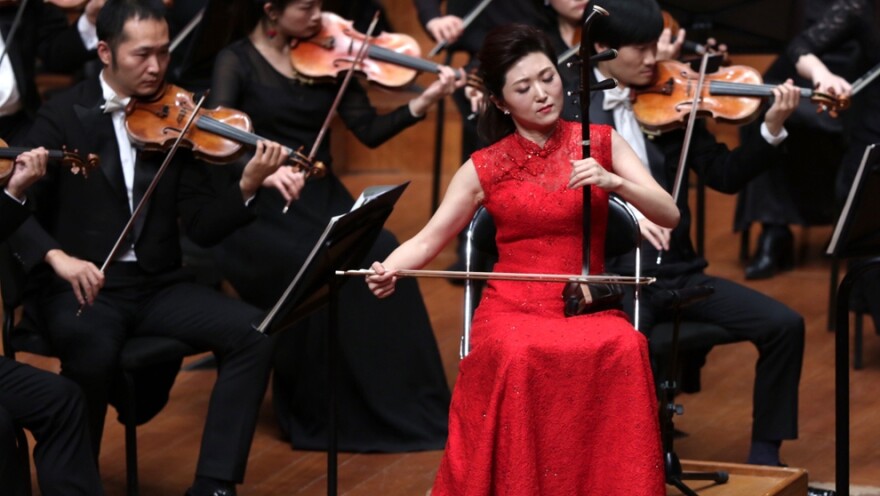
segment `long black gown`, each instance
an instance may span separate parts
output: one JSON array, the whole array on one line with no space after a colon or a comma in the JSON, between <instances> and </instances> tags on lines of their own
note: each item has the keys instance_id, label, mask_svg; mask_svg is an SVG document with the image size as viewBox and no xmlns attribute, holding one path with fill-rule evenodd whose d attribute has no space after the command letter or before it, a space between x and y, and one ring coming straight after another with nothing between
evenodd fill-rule
<instances>
[{"instance_id":1,"label":"long black gown","mask_svg":"<svg viewBox=\"0 0 880 496\"><path fill-rule=\"evenodd\" d=\"M344 285L340 295L339 331L341 341L339 411L339 448L348 451L401 451L444 448L450 395L430 322L416 282L403 279L392 297L379 301L361 280L354 280ZM316 157L328 166L326 177L308 181L299 200L293 203L287 214L282 214L284 200L275 190L263 189L256 199L257 220L228 238L215 251L217 264L244 300L263 308L273 305L307 256L331 217L349 210L354 200L332 170L329 139L325 139ZM338 83L319 83L290 79L276 71L259 53L248 39L241 39L219 53L214 71L212 103L240 109L251 117L256 133L291 147L303 146L309 150L337 93ZM273 398L279 423L296 449L325 449L327 401L326 366L326 311L318 311L278 337L274 368ZM345 124L366 145L375 147L417 121L405 106L379 117L360 84L353 80L338 110ZM383 259L399 244L391 233L384 231L364 264Z\"/></svg>"}]
</instances>

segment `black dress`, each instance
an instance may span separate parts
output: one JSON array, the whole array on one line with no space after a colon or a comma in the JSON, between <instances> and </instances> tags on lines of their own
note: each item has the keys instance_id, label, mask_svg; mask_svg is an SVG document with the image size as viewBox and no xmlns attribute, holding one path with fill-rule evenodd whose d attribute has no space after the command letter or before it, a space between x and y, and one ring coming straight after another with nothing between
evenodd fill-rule
<instances>
[{"instance_id":1,"label":"black dress","mask_svg":"<svg viewBox=\"0 0 880 496\"><path fill-rule=\"evenodd\" d=\"M444 448L450 395L431 325L416 282L404 279L393 296L379 301L361 280L346 283L341 291L339 328L341 340L339 410L339 449L354 451L399 451ZM282 214L284 200L275 190L263 189L256 199L257 220L224 241L215 251L217 264L244 300L263 308L271 307L300 267L331 217L348 211L354 200L332 170L329 139L325 139L316 157L328 166L326 177L308 181L299 200L294 202L287 214ZM237 108L251 116L256 133L294 148L304 145L308 152L337 93L338 83L316 83L291 79L277 72L246 38L221 51L214 70L212 104ZM327 400L326 367L326 311L318 311L278 337L274 368L273 398L279 422L296 449L326 449ZM417 121L405 106L379 117L359 83L352 81L338 111L347 127L366 145L375 147ZM397 245L397 240L385 230L363 264L384 259Z\"/></svg>"},{"instance_id":2,"label":"black dress","mask_svg":"<svg viewBox=\"0 0 880 496\"><path fill-rule=\"evenodd\" d=\"M747 229L751 222L811 225L832 223L836 218L837 202L848 189L866 145L880 140L880 84L874 82L854 97L850 109L842 113L840 119L832 119L826 114L816 114L814 105L804 98L795 113L785 124L790 136L786 141L787 155L782 165L755 179L738 198L735 226L737 230ZM814 0L806 2L806 28L791 41L785 53L776 60L765 76L766 83L780 83L791 76L799 86L810 87L812 83L796 75L795 63L801 55L811 53L820 58L832 72L852 81L880 61L880 39L873 4L870 0L837 0L831 3ZM836 191L828 186L837 181Z\"/></svg>"}]
</instances>

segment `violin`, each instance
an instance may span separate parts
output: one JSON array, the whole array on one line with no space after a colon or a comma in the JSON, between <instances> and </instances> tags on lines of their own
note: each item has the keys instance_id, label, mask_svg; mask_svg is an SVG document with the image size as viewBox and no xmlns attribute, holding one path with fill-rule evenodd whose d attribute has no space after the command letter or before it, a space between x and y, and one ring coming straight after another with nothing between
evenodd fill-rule
<instances>
[{"instance_id":1,"label":"violin","mask_svg":"<svg viewBox=\"0 0 880 496\"><path fill-rule=\"evenodd\" d=\"M292 40L290 54L292 66L300 75L315 79L335 79L340 73L352 69L355 56L363 44L365 36L354 29L351 21L346 20L335 14L328 12L322 12L322 28L318 34L306 40ZM354 69L365 76L367 80L388 88L401 88L411 83L420 71L438 73L440 64L421 58L421 50L415 39L408 35L383 32L377 36L371 37L365 59ZM457 77L464 77L463 71L457 71Z\"/></svg>"},{"instance_id":2,"label":"violin","mask_svg":"<svg viewBox=\"0 0 880 496\"><path fill-rule=\"evenodd\" d=\"M167 84L150 99L131 99L126 110L125 126L132 143L142 149L152 151L167 151L180 134L183 126L196 108L192 93L171 84ZM248 115L240 111L224 107L219 107L212 109L199 109L193 125L183 137L182 145L190 148L196 157L207 162L217 164L228 164L242 155L245 146L255 147L258 141L266 139L253 133L251 121ZM311 161L298 150L290 150L286 165L298 168L309 176L322 177L325 171L324 163Z\"/></svg>"},{"instance_id":3,"label":"violin","mask_svg":"<svg viewBox=\"0 0 880 496\"><path fill-rule=\"evenodd\" d=\"M687 64L675 61L657 61L655 81L651 86L632 89L634 115L646 131L657 134L683 126L687 120L695 96L691 94L699 75ZM699 116L710 116L720 121L738 124L750 122L757 116L762 98L772 96L773 85L763 84L761 76L754 68L739 65L724 67L713 73L706 74L704 86L700 96L697 112ZM808 98L818 105L817 112L828 111L833 118L849 106L849 98L818 92L808 88L799 88L802 98Z\"/></svg>"},{"instance_id":4,"label":"violin","mask_svg":"<svg viewBox=\"0 0 880 496\"><path fill-rule=\"evenodd\" d=\"M95 168L99 165L99 157L95 154L89 154L85 161L75 152L65 150L49 150L49 160L58 163L70 169L71 173L76 174L81 173L86 178L89 171ZM31 150L30 148L16 147L9 147L5 141L0 138L0 186L5 185L11 176L14 169L14 161L21 154Z\"/></svg>"}]
</instances>

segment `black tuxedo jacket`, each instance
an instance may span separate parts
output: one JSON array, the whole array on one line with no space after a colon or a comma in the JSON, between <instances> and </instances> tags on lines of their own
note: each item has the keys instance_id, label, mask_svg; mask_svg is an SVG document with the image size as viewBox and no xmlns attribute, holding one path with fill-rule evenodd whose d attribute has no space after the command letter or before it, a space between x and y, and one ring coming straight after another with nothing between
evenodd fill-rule
<instances>
[{"instance_id":1,"label":"black tuxedo jacket","mask_svg":"<svg viewBox=\"0 0 880 496\"><path fill-rule=\"evenodd\" d=\"M75 24L69 24L65 13L57 7L42 1L29 1L23 14L21 23L9 47L7 54L14 71L18 88L26 111L32 114L38 109L40 100L34 80L36 62L39 58L45 70L53 72L70 73L79 69L86 60L93 57L94 51L88 51L83 44ZM17 7L0 8L0 32L6 40L12 26Z\"/></svg>"},{"instance_id":2,"label":"black tuxedo jacket","mask_svg":"<svg viewBox=\"0 0 880 496\"><path fill-rule=\"evenodd\" d=\"M699 175L707 186L721 192L731 194L738 192L753 178L781 160L784 153L784 144L774 147L767 143L757 128L743 138L742 145L731 151L709 132L702 121L697 121L689 150L688 167ZM678 203L682 218L672 233L670 250L663 255L663 263L659 269L652 263L643 262L643 270L656 275L676 275L704 269L708 263L697 255L690 238L690 222L691 216L688 204L688 182L686 177L683 182ZM674 130L655 137L646 135L646 149L651 173L655 180L667 191L672 192L680 155L682 151L684 130ZM603 92L592 92L589 110L591 123L614 125L612 112L603 109ZM617 273L634 274L634 256L626 256L610 262L609 270ZM643 261L654 261L658 252L647 241L642 244ZM577 114L581 110L573 108L567 101L565 115Z\"/></svg>"},{"instance_id":3,"label":"black tuxedo jacket","mask_svg":"<svg viewBox=\"0 0 880 496\"><path fill-rule=\"evenodd\" d=\"M131 214L121 166L120 155L110 115L102 112L103 97L98 79L94 78L80 83L55 97L41 108L31 130L25 139L25 146L42 146L58 149L65 145L83 154L98 153L101 165L86 177L72 174L62 167L50 167L45 177L29 190L36 211L10 239L10 244L28 270L38 265L50 249L60 248L70 255L99 264L107 257ZM180 150L165 173L125 245L134 247L141 268L153 274L180 267L179 220L191 239L204 246L216 243L230 232L252 219L252 214L244 204L237 181L215 187L210 178L206 164L196 160L185 150ZM134 190L144 190L164 158L164 154L139 154L135 169Z\"/></svg>"},{"instance_id":4,"label":"black tuxedo jacket","mask_svg":"<svg viewBox=\"0 0 880 496\"><path fill-rule=\"evenodd\" d=\"M0 190L0 243L4 242L6 237L16 229L28 216L28 211L26 207L20 204L8 196L4 191Z\"/></svg>"}]
</instances>

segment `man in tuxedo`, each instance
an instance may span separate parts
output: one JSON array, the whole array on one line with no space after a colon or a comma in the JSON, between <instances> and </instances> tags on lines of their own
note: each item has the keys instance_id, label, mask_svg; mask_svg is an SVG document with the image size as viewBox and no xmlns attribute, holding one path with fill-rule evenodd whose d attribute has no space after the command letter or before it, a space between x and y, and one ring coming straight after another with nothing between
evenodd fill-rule
<instances>
[{"instance_id":1,"label":"man in tuxedo","mask_svg":"<svg viewBox=\"0 0 880 496\"><path fill-rule=\"evenodd\" d=\"M67 379L0 356L0 486L5 494L17 496L25 494L23 477L29 477L18 462L17 450L16 425L30 430L35 439L34 459L41 493L47 496L79 495L83 496L102 495L103 491L92 453L82 393L77 385ZM29 213L25 204L24 190L45 174L47 154L44 148L22 153L15 161L9 180L0 197L0 242L5 241L7 236L25 220Z\"/></svg>"},{"instance_id":2,"label":"man in tuxedo","mask_svg":"<svg viewBox=\"0 0 880 496\"><path fill-rule=\"evenodd\" d=\"M671 318L668 309L659 307L651 298L659 291L702 285L714 286L714 295L683 308L683 319L716 323L738 336L755 344L759 351L753 397L752 443L748 459L749 463L779 465L779 448L783 440L797 438L798 387L803 355L804 323L801 316L783 304L758 292L728 280L706 274L707 261L696 254L690 239L690 217L686 179L677 200L682 213L679 225L671 231L642 218L639 224L645 241L642 253L642 275L657 276L657 282L644 288L642 295L640 328L649 334L654 322ZM650 84L654 78L658 39L663 29L661 10L654 0L596 0L595 4L609 11L609 17L599 16L592 27L590 37L594 50L618 49L618 58L596 64L592 81L613 77L619 83L615 89L591 94L590 122L613 125L635 150L659 184L671 192L683 144L683 131L679 130L648 138L641 129L631 108L630 88ZM746 137L741 145L733 151L716 141L701 122L696 123L688 157L688 166L703 178L708 186L725 193L732 193L743 187L749 180L776 163L783 152L781 144L786 135L783 125L798 103L798 91L790 81L774 89L774 101L766 113L759 133ZM608 263L608 271L634 275L635 257L629 256ZM564 112L569 118L580 113L580 109L568 107ZM657 264L658 252L662 253L662 262Z\"/></svg>"},{"instance_id":3,"label":"man in tuxedo","mask_svg":"<svg viewBox=\"0 0 880 496\"><path fill-rule=\"evenodd\" d=\"M137 335L165 335L214 353L218 359L218 377L210 399L195 480L187 495L235 495L235 485L243 480L248 454L268 376L272 346L268 338L251 327L261 312L249 305L193 283L181 263L179 228L181 224L191 239L207 246L253 218L248 206L264 179L284 163L286 152L279 144L261 141L238 181L220 186L210 180L206 164L179 150L105 273L96 268L110 252L165 156L135 150L125 129L125 108L131 99L153 96L162 90L169 57L168 29L162 4L151 0L108 0L97 17L98 55L104 68L97 78L86 80L52 99L42 108L24 141L58 149L61 145L99 155L102 163L87 179L52 170L30 190L37 210L9 241L19 258L41 283L33 304L62 363L62 374L81 385L87 402L92 446L98 454L105 414L119 352L126 338ZM190 113L171 105L169 119L184 123Z\"/></svg>"},{"instance_id":4,"label":"man in tuxedo","mask_svg":"<svg viewBox=\"0 0 880 496\"><path fill-rule=\"evenodd\" d=\"M42 1L28 1L21 14L20 23L12 34L14 20L22 3L18 2L6 7L0 7L0 52L7 52L0 63L0 136L8 142L16 142L26 134L40 104L40 99L35 82L36 65L38 58L44 71L70 74L80 70L84 62L94 58L94 50L98 42L94 24L97 14L104 0L90 0L85 5L83 13L74 24L69 24L66 12L53 4Z\"/></svg>"}]
</instances>

